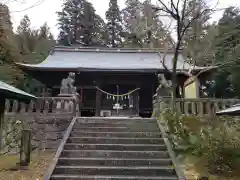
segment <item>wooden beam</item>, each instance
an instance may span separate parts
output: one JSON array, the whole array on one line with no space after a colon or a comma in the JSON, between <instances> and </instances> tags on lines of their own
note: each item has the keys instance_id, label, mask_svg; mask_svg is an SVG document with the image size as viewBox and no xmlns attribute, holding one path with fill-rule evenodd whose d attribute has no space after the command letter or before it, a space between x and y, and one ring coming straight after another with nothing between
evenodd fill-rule
<instances>
[{"instance_id":1,"label":"wooden beam","mask_svg":"<svg viewBox=\"0 0 240 180\"><path fill-rule=\"evenodd\" d=\"M46 95L46 87L47 86L43 85L42 90L42 97L45 97Z\"/></svg>"},{"instance_id":2,"label":"wooden beam","mask_svg":"<svg viewBox=\"0 0 240 180\"><path fill-rule=\"evenodd\" d=\"M87 86L79 85L74 87L78 88L77 89L77 90L86 89L96 89L96 86ZM52 87L55 89L60 89L60 86L56 85Z\"/></svg>"},{"instance_id":3,"label":"wooden beam","mask_svg":"<svg viewBox=\"0 0 240 180\"><path fill-rule=\"evenodd\" d=\"M102 93L98 90L96 90L96 105L95 116L100 116L101 104L101 95Z\"/></svg>"}]
</instances>

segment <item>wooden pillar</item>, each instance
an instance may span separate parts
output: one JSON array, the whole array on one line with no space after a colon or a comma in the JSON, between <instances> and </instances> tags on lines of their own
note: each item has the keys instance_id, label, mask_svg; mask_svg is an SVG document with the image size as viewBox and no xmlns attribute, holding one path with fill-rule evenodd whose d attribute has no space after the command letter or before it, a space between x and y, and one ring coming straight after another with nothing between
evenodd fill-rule
<instances>
[{"instance_id":1,"label":"wooden pillar","mask_svg":"<svg viewBox=\"0 0 240 180\"><path fill-rule=\"evenodd\" d=\"M134 114L135 112L134 108L135 110L135 105L134 92L130 94L129 95L129 108L131 109L131 113Z\"/></svg>"},{"instance_id":2,"label":"wooden pillar","mask_svg":"<svg viewBox=\"0 0 240 180\"><path fill-rule=\"evenodd\" d=\"M45 97L46 95L46 87L47 86L43 85L42 90L42 97Z\"/></svg>"},{"instance_id":3,"label":"wooden pillar","mask_svg":"<svg viewBox=\"0 0 240 180\"><path fill-rule=\"evenodd\" d=\"M138 111L139 107L138 98L138 91L136 91L132 93L133 103L132 114L134 115L138 115L139 114Z\"/></svg>"},{"instance_id":4,"label":"wooden pillar","mask_svg":"<svg viewBox=\"0 0 240 180\"><path fill-rule=\"evenodd\" d=\"M96 89L96 105L95 112L95 116L100 116L101 104L101 100L102 92L100 90Z\"/></svg>"},{"instance_id":5,"label":"wooden pillar","mask_svg":"<svg viewBox=\"0 0 240 180\"><path fill-rule=\"evenodd\" d=\"M135 105L136 115L139 116L139 91L138 89L135 93Z\"/></svg>"},{"instance_id":6,"label":"wooden pillar","mask_svg":"<svg viewBox=\"0 0 240 180\"><path fill-rule=\"evenodd\" d=\"M83 107L83 102L84 100L83 95L83 91L84 87L82 85L80 88L80 93L79 97L80 95L79 99L79 103L78 101L79 105L79 108L82 109ZM81 114L81 113L80 112L80 114Z\"/></svg>"},{"instance_id":7,"label":"wooden pillar","mask_svg":"<svg viewBox=\"0 0 240 180\"><path fill-rule=\"evenodd\" d=\"M83 87L80 87L80 101L82 104L83 100Z\"/></svg>"},{"instance_id":8,"label":"wooden pillar","mask_svg":"<svg viewBox=\"0 0 240 180\"><path fill-rule=\"evenodd\" d=\"M0 96L0 151L3 150L3 145L4 141L3 137L4 125L4 119L5 105L5 98Z\"/></svg>"}]
</instances>

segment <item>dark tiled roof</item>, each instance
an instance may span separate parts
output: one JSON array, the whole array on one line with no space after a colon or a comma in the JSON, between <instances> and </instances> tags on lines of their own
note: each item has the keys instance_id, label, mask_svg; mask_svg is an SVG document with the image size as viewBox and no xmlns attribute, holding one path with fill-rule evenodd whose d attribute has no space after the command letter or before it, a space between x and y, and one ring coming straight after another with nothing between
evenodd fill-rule
<instances>
[{"instance_id":1,"label":"dark tiled roof","mask_svg":"<svg viewBox=\"0 0 240 180\"><path fill-rule=\"evenodd\" d=\"M38 64L18 64L24 68L32 69L45 70L65 70L88 71L139 71L152 71L165 70L161 62L165 53L166 55L165 60L165 64L168 69L172 69L172 62L173 52L169 51L166 54L164 50L158 49L144 49L122 48L114 48L80 47L71 47L56 46L52 50L49 56L42 63ZM185 70L192 69L191 65L185 62L184 58L180 52L177 68L179 70ZM201 69L204 67L196 67L196 65L194 69Z\"/></svg>"}]
</instances>

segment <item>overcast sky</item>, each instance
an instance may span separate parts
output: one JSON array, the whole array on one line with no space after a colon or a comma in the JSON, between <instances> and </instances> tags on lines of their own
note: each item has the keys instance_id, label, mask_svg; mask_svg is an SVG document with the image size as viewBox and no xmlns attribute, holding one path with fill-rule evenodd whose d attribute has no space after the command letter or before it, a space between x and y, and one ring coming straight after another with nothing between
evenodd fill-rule
<instances>
[{"instance_id":1,"label":"overcast sky","mask_svg":"<svg viewBox=\"0 0 240 180\"><path fill-rule=\"evenodd\" d=\"M57 16L55 12L60 11L63 0L0 0L0 2L7 3L10 9L11 13L12 20L15 29L24 15L27 14L30 18L32 25L33 28L37 28L43 24L45 22L47 22L51 29L51 30L55 37L58 35L58 29L56 25L57 23ZM109 0L89 0L94 6L95 10L96 8L96 13L105 18L105 13L108 8ZM240 6L240 0L218 0L219 3L218 8L225 8L232 5L233 6ZM118 3L121 9L122 7L123 9L125 0L118 0ZM220 16L221 18L221 14L219 11L218 13L214 15L213 20L218 20ZM38 1L40 5L30 8L32 6L37 3ZM211 0L211 1L215 5L217 0ZM152 2L156 2L158 0L152 0ZM14 2L14 1L18 1L19 2ZM24 10L27 9L29 10Z\"/></svg>"}]
</instances>

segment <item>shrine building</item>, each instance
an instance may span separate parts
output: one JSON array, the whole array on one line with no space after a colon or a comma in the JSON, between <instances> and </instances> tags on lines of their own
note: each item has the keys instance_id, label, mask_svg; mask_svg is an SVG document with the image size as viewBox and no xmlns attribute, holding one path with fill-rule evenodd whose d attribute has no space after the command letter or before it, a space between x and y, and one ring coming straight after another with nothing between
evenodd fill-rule
<instances>
[{"instance_id":1,"label":"shrine building","mask_svg":"<svg viewBox=\"0 0 240 180\"><path fill-rule=\"evenodd\" d=\"M116 113L132 115L139 115L145 117L150 116L152 112L152 100L158 86L157 73L164 73L167 79L171 79L171 75L166 69L172 70L172 62L173 52L170 51L166 53L158 49L145 49L113 48L73 47L57 46L52 48L47 58L42 62L38 64L26 64L18 63L21 69L43 83L47 87L52 89L51 96L57 96L59 93L62 79L67 78L69 72L75 72L75 84L77 91L80 95L82 116L99 116L105 112L109 112L113 115ZM210 73L209 71L202 73L197 80L194 80L189 83L189 77L187 74L190 68L195 75L205 67L193 66L187 63L181 53L178 58L177 69L178 74L177 79L178 84L176 89L178 97L198 98L200 96L198 86L199 83L209 77ZM162 62L165 54L165 68ZM178 89L186 89L182 91ZM192 92L188 93L189 89Z\"/></svg>"}]
</instances>

